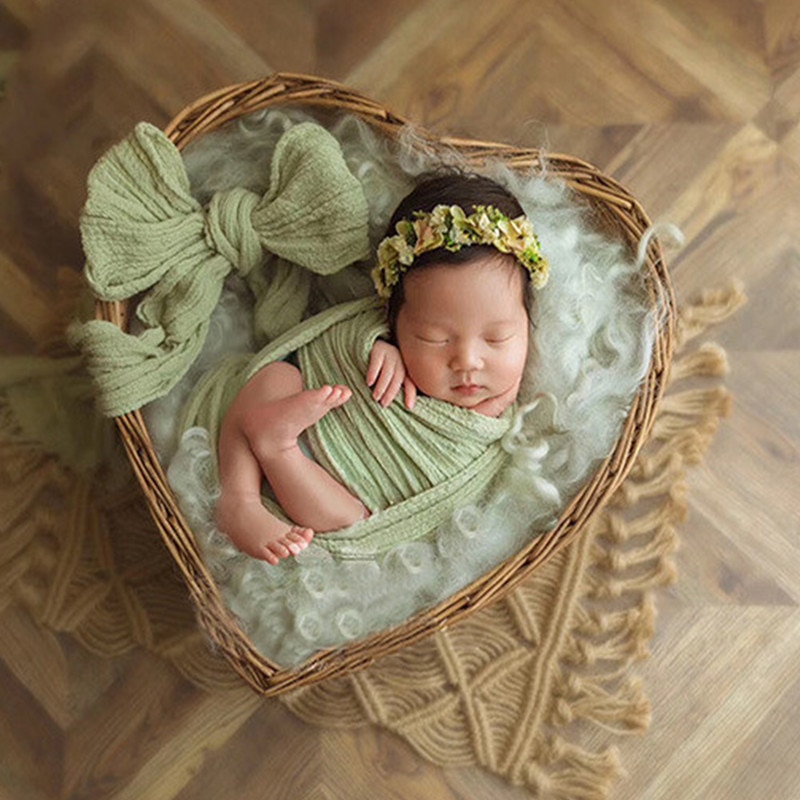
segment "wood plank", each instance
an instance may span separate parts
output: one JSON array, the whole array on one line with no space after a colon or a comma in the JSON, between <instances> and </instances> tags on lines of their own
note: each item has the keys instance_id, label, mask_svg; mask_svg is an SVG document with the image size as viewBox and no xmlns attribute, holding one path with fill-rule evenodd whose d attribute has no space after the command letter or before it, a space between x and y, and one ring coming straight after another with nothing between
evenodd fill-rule
<instances>
[{"instance_id":1,"label":"wood plank","mask_svg":"<svg viewBox=\"0 0 800 800\"><path fill-rule=\"evenodd\" d=\"M4 315L23 331L34 341L43 339L53 321L53 298L43 287L31 280L27 272L0 250L0 285L2 289L0 296L0 309Z\"/></svg>"},{"instance_id":2,"label":"wood plank","mask_svg":"<svg viewBox=\"0 0 800 800\"><path fill-rule=\"evenodd\" d=\"M682 731L673 751L639 795L640 800L656 800L670 794L686 797L723 797L717 791L732 769L740 766L741 753L735 746L743 747L776 710L780 709L782 698L797 684L796 666L800 652L800 614L795 610L748 610L743 613L751 619L758 618L758 626L742 624L742 609L730 609L727 614L715 611L702 611L682 620L687 642L677 660L661 654L682 677L684 697L673 696L662 713L662 726ZM777 781L783 782L783 777L765 775L758 792L770 797L788 797L775 793ZM687 664L687 656L693 650L695 658L693 664Z\"/></svg>"},{"instance_id":3,"label":"wood plank","mask_svg":"<svg viewBox=\"0 0 800 800\"><path fill-rule=\"evenodd\" d=\"M16 607L11 607L0 616L0 656L18 681L33 695L46 712L61 729L66 728L73 719L70 694L71 680L65 655L55 634L50 631L36 627L27 613Z\"/></svg>"},{"instance_id":4,"label":"wood plank","mask_svg":"<svg viewBox=\"0 0 800 800\"><path fill-rule=\"evenodd\" d=\"M17 679L4 660L0 658L0 752L0 785L13 799L49 800L60 795L60 784L63 751L63 737L59 727L31 693Z\"/></svg>"},{"instance_id":5,"label":"wood plank","mask_svg":"<svg viewBox=\"0 0 800 800\"><path fill-rule=\"evenodd\" d=\"M422 4L421 0L387 0L377 3L372 0L331 0L320 7L315 19L316 61L314 67L314 73L340 80L361 61L369 50L379 46L382 40L411 13Z\"/></svg>"},{"instance_id":6,"label":"wood plank","mask_svg":"<svg viewBox=\"0 0 800 800\"><path fill-rule=\"evenodd\" d=\"M766 56L774 81L780 83L787 74L795 70L800 56L800 10L794 0L768 0L764 5L763 21Z\"/></svg>"},{"instance_id":7,"label":"wood plank","mask_svg":"<svg viewBox=\"0 0 800 800\"><path fill-rule=\"evenodd\" d=\"M65 793L71 798L112 798L174 797L196 771L205 752L223 744L237 728L247 720L262 701L247 689L209 695L191 686L164 662L150 656L141 656L132 662L131 666L77 723L69 728L66 743L64 774Z\"/></svg>"},{"instance_id":8,"label":"wood plank","mask_svg":"<svg viewBox=\"0 0 800 800\"><path fill-rule=\"evenodd\" d=\"M800 500L797 495L798 478L800 474L800 454L796 445L759 419L758 411L745 410L740 406L736 412L737 417L721 429L714 446L713 459L708 467L696 470L691 483L697 488L690 505L747 556L747 561L759 565L758 572L768 571L774 586L779 587L794 599L798 599L797 575L800 568L800 554L797 547L797 521L800 517ZM739 456L732 460L734 452Z\"/></svg>"},{"instance_id":9,"label":"wood plank","mask_svg":"<svg viewBox=\"0 0 800 800\"><path fill-rule=\"evenodd\" d=\"M254 6L252 0L206 0L202 3L186 3L183 12L178 4L163 3L179 16L197 18L190 23L199 29L198 33L203 36L201 28L208 28L208 35L215 31L217 37L210 42L214 48L233 35L261 61L261 65L253 65L249 78L254 78L276 70L306 73L315 72L319 35L317 0L297 0L291 3L264 3ZM329 3L323 3L320 14L325 14ZM205 22L212 16L218 18L213 23ZM176 24L186 24L186 20L177 19ZM355 8L346 17L352 18ZM323 70L324 74L334 77L331 73Z\"/></svg>"},{"instance_id":10,"label":"wood plank","mask_svg":"<svg viewBox=\"0 0 800 800\"><path fill-rule=\"evenodd\" d=\"M268 796L276 800L311 797L317 792L327 792L328 788L325 764L321 754L319 730L300 721L277 701L265 701L227 742L225 746L207 753L199 769L177 796L175 800L191 800L199 796L248 799Z\"/></svg>"}]
</instances>

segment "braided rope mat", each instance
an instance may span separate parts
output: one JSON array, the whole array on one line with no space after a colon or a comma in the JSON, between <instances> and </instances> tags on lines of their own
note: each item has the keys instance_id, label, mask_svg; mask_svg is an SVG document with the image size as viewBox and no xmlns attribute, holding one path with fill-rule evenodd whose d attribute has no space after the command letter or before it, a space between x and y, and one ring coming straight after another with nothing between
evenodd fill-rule
<instances>
[{"instance_id":1,"label":"braided rope mat","mask_svg":"<svg viewBox=\"0 0 800 800\"><path fill-rule=\"evenodd\" d=\"M630 667L645 655L654 628L653 591L675 579L671 556L677 545L676 527L685 512L686 468L700 460L731 400L718 378L725 370L725 354L717 345L697 342L707 329L733 312L744 299L736 289L705 293L697 304L683 309L670 386L649 441L624 484L579 540L559 553L501 601L360 672L298 690L281 699L297 716L317 725L355 727L373 723L397 733L429 761L448 766L477 764L542 796L565 800L605 800L621 771L613 747L596 753L579 743L576 722L604 727L614 735L645 731L649 720L648 702ZM167 659L192 682L213 692L242 687L239 678L209 648L195 625L194 612L121 453L103 468L103 491L97 491L92 472L76 474L23 435L0 394L0 611L12 603L25 607L40 625L69 634L93 652L114 657L138 645Z\"/></svg>"}]
</instances>

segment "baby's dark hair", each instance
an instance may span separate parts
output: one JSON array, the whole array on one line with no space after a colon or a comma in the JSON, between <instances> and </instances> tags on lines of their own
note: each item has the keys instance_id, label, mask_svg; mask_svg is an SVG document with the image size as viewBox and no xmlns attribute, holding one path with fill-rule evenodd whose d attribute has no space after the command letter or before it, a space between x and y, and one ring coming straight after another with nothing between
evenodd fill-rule
<instances>
[{"instance_id":1,"label":"baby's dark hair","mask_svg":"<svg viewBox=\"0 0 800 800\"><path fill-rule=\"evenodd\" d=\"M460 171L449 171L423 174L417 185L400 203L394 212L387 228L386 236L394 236L397 223L404 219L411 219L415 211L431 212L437 205L459 205L468 215L475 205L492 205L511 219L524 214L522 207L515 197L499 183L482 175ZM405 273L436 264L466 264L489 254L518 263L513 255L501 253L490 245L474 245L452 252L442 248L426 252L416 257ZM387 316L392 339L395 335L397 318L405 299L402 279L394 288L387 306ZM532 318L532 294L529 290L528 273L522 265L518 265L525 277L523 299L528 316Z\"/></svg>"}]
</instances>

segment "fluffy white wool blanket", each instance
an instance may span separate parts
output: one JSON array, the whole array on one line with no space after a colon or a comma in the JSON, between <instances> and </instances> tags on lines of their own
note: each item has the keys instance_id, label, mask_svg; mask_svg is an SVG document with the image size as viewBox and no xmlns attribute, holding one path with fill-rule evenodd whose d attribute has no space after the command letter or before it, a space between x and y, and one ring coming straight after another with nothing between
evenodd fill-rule
<instances>
[{"instance_id":1,"label":"fluffy white wool blanket","mask_svg":"<svg viewBox=\"0 0 800 800\"><path fill-rule=\"evenodd\" d=\"M239 554L212 523L216 495L214 446L205 430L193 428L175 442L175 421L192 384L221 357L232 352L256 350L249 333L250 301L243 287L232 278L214 315L207 346L191 372L170 395L147 408L148 423L176 494L231 608L254 643L270 659L286 667L299 663L319 648L334 647L407 619L411 614L447 598L552 525L569 499L613 448L634 395L648 368L657 322L644 289L640 259L596 230L588 206L545 170L523 176L496 162L482 171L510 188L532 220L551 267L549 284L537 293L531 353L520 398L520 412L504 442L509 464L489 504L463 507L429 540L399 546L377 561L339 562L313 542L303 554L274 567ZM432 154L419 147L412 130L398 143L389 142L354 117L344 116L325 124L340 141L349 166L363 186L369 202L371 238L376 245L395 206L413 185L414 177L445 162L459 163L456 153ZM281 132L310 117L302 111L274 110L249 116L197 142L184 154L195 194L202 202L219 190L238 185L264 191L268 179L270 153ZM369 263L352 267L334 281L320 281L315 290L319 308L369 293Z\"/></svg>"}]
</instances>

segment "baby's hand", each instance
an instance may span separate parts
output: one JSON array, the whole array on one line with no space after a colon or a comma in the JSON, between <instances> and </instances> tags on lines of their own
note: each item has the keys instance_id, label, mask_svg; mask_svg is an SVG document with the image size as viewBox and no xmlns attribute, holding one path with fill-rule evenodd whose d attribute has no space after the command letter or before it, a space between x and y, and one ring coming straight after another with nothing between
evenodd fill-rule
<instances>
[{"instance_id":1,"label":"baby's hand","mask_svg":"<svg viewBox=\"0 0 800 800\"><path fill-rule=\"evenodd\" d=\"M382 340L376 340L372 348L366 378L367 386L374 386L372 397L385 408L392 403L402 387L404 391L405 406L409 410L413 409L416 400L417 388L407 373L400 352L398 348Z\"/></svg>"}]
</instances>

